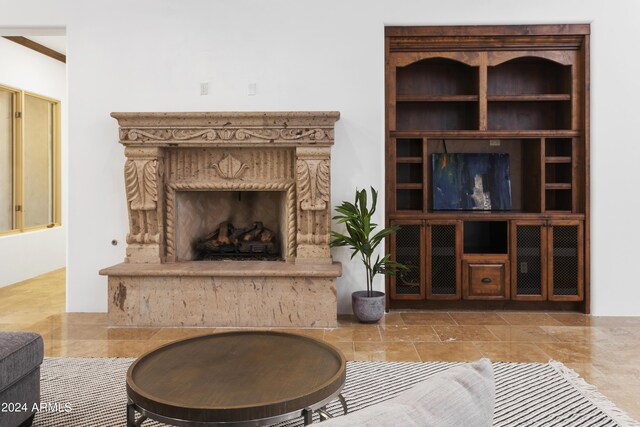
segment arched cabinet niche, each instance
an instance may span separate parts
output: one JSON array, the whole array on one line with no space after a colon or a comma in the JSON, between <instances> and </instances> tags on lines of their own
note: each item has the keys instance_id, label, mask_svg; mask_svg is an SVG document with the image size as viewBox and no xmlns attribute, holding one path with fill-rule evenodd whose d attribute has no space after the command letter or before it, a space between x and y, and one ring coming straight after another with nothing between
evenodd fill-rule
<instances>
[{"instance_id":1,"label":"arched cabinet niche","mask_svg":"<svg viewBox=\"0 0 640 427\"><path fill-rule=\"evenodd\" d=\"M572 128L571 116L572 84L572 65L564 65L549 59L531 56L525 56L512 59L493 66L488 66L487 74L488 130L568 130Z\"/></svg>"},{"instance_id":2,"label":"arched cabinet niche","mask_svg":"<svg viewBox=\"0 0 640 427\"><path fill-rule=\"evenodd\" d=\"M476 129L478 125L479 73L477 66L471 66L461 62L445 58L436 57L420 60L405 66L396 68L396 112L397 128L403 130L467 130Z\"/></svg>"}]
</instances>

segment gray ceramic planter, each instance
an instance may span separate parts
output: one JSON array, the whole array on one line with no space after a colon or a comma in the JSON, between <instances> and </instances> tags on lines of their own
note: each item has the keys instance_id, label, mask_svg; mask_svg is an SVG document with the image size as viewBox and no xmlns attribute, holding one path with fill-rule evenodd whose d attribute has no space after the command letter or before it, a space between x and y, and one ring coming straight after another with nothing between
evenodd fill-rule
<instances>
[{"instance_id":1,"label":"gray ceramic planter","mask_svg":"<svg viewBox=\"0 0 640 427\"><path fill-rule=\"evenodd\" d=\"M365 323L373 323L378 321L383 317L385 310L385 293L378 291L373 291L370 297L367 291L357 291L352 293L352 306L354 314L359 321Z\"/></svg>"}]
</instances>

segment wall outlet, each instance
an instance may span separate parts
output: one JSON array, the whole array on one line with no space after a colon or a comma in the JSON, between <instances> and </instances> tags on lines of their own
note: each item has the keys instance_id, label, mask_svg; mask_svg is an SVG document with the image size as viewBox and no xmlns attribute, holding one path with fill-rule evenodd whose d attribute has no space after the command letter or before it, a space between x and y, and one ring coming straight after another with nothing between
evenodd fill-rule
<instances>
[{"instance_id":1,"label":"wall outlet","mask_svg":"<svg viewBox=\"0 0 640 427\"><path fill-rule=\"evenodd\" d=\"M520 272L524 274L528 273L528 263L526 262L521 262L520 265Z\"/></svg>"},{"instance_id":2,"label":"wall outlet","mask_svg":"<svg viewBox=\"0 0 640 427\"><path fill-rule=\"evenodd\" d=\"M248 88L248 95L251 96L255 96L257 92L257 84L255 83L249 83Z\"/></svg>"},{"instance_id":3,"label":"wall outlet","mask_svg":"<svg viewBox=\"0 0 640 427\"><path fill-rule=\"evenodd\" d=\"M490 142L490 146L493 147L497 147L501 145L501 141L497 139L491 139Z\"/></svg>"},{"instance_id":4,"label":"wall outlet","mask_svg":"<svg viewBox=\"0 0 640 427\"><path fill-rule=\"evenodd\" d=\"M201 82L200 85L200 95L208 95L209 91L209 89L208 82Z\"/></svg>"}]
</instances>

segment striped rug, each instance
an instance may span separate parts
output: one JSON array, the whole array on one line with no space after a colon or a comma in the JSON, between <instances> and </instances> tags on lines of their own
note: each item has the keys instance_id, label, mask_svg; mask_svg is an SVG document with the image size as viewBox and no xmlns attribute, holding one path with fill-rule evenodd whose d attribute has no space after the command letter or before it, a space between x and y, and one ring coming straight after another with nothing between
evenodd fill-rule
<instances>
[{"instance_id":1,"label":"striped rug","mask_svg":"<svg viewBox=\"0 0 640 427\"><path fill-rule=\"evenodd\" d=\"M633 420L571 370L558 362L552 361L547 364L525 363L494 363L496 387L496 403L494 415L494 426L608 426L640 426L638 422ZM134 359L119 358L46 358L42 367L42 402L50 404L48 410L36 414L34 426L64 427L77 426L125 426L125 408L126 402L125 379L127 369ZM393 397L428 377L457 365L459 363L431 362L347 362L347 380L343 393L351 412ZM332 415L341 413L341 406L335 400L327 408ZM302 425L302 419L280 424L289 427ZM152 421L146 421L143 426L164 426Z\"/></svg>"}]
</instances>

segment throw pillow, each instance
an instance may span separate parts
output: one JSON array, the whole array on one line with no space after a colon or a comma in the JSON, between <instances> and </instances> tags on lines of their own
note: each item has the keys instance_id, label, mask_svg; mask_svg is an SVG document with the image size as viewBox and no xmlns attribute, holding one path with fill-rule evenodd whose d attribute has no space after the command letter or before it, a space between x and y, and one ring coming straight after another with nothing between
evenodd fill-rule
<instances>
[{"instance_id":1,"label":"throw pillow","mask_svg":"<svg viewBox=\"0 0 640 427\"><path fill-rule=\"evenodd\" d=\"M446 427L484 427L492 425L495 400L495 388L492 364L488 359L482 359L477 362L466 364L449 369L433 376L389 400L346 415L334 418L321 423L322 427L354 426L389 427L429 426Z\"/></svg>"}]
</instances>

